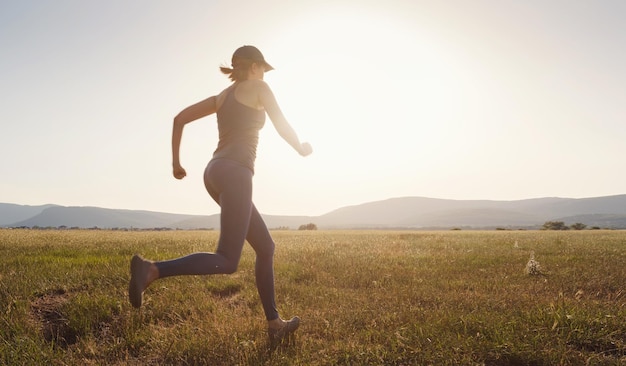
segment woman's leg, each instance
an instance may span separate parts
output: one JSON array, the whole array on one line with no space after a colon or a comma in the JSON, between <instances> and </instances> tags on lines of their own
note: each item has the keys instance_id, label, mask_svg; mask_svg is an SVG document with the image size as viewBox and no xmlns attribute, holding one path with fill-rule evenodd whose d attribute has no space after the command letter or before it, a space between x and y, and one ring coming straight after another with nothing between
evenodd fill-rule
<instances>
[{"instance_id":1,"label":"woman's leg","mask_svg":"<svg viewBox=\"0 0 626 366\"><path fill-rule=\"evenodd\" d=\"M221 207L220 224L220 236L216 253L195 253L171 260L155 262L146 260L137 255L133 256L131 263L131 277L129 285L129 297L131 304L135 307L140 307L142 302L142 293L153 281L159 278L182 275L193 275L226 274L233 273L237 268L248 229L250 215L252 208L252 172L248 169L237 164L226 160L217 160L209 163L205 171L205 184L209 193Z\"/></svg>"},{"instance_id":2,"label":"woman's leg","mask_svg":"<svg viewBox=\"0 0 626 366\"><path fill-rule=\"evenodd\" d=\"M255 274L257 287L261 300L266 318L268 321L268 332L271 344L275 344L299 328L300 318L294 317L287 321L281 319L276 308L275 298L274 283L273 258L274 254L275 244L261 216L253 204L247 238L246 238L256 252Z\"/></svg>"},{"instance_id":3,"label":"woman's leg","mask_svg":"<svg viewBox=\"0 0 626 366\"><path fill-rule=\"evenodd\" d=\"M255 275L257 288L267 320L272 320L279 317L275 301L274 281L273 260L275 244L261 216L253 204L248 233L246 238L256 253Z\"/></svg>"}]
</instances>

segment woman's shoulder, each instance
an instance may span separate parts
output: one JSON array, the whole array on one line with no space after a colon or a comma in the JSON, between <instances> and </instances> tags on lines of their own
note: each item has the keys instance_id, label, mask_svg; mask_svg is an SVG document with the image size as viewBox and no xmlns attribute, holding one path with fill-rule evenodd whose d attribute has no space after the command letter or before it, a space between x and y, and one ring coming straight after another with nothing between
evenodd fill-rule
<instances>
[{"instance_id":1,"label":"woman's shoulder","mask_svg":"<svg viewBox=\"0 0 626 366\"><path fill-rule=\"evenodd\" d=\"M235 99L240 103L255 109L262 109L263 107L260 103L261 95L266 93L269 88L265 82L261 80L246 80L237 83L233 85L234 87L233 94Z\"/></svg>"},{"instance_id":2,"label":"woman's shoulder","mask_svg":"<svg viewBox=\"0 0 626 366\"><path fill-rule=\"evenodd\" d=\"M252 80L248 80L238 83L235 93L236 98L242 100L247 100L254 101L258 100L259 96L262 95L267 94L267 92L271 90L269 86L265 81L261 80L254 79Z\"/></svg>"},{"instance_id":3,"label":"woman's shoulder","mask_svg":"<svg viewBox=\"0 0 626 366\"><path fill-rule=\"evenodd\" d=\"M218 95L215 96L216 100L216 104L218 111L221 106L226 98L226 97L233 88L234 86L234 84L230 86L221 91Z\"/></svg>"}]
</instances>

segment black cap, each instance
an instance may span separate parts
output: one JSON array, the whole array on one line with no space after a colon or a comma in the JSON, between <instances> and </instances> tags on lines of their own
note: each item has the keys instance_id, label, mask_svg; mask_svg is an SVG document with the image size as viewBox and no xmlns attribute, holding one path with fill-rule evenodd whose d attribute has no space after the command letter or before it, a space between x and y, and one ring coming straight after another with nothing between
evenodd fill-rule
<instances>
[{"instance_id":1,"label":"black cap","mask_svg":"<svg viewBox=\"0 0 626 366\"><path fill-rule=\"evenodd\" d=\"M235 59L238 58L246 59L261 63L265 66L266 72L274 69L270 64L266 62L263 55L260 50L253 46L249 45L244 45L236 50L233 55L231 63L234 68L235 64Z\"/></svg>"}]
</instances>

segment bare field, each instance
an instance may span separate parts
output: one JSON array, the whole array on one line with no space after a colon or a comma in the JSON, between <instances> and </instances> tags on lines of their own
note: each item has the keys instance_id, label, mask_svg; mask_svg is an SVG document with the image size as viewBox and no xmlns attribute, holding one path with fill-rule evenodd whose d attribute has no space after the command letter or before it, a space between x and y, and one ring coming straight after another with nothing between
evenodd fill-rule
<instances>
[{"instance_id":1,"label":"bare field","mask_svg":"<svg viewBox=\"0 0 626 366\"><path fill-rule=\"evenodd\" d=\"M152 259L166 259L198 251L213 251L219 233L210 231L182 231L160 232L0 230L0 364L116 365L626 365L626 231L461 231L439 232L402 231L273 231L277 246L275 262L277 303L283 317L298 315L304 320L293 341L276 349L269 349L263 314L254 283L254 252L246 245L238 272L232 275L176 277L155 282L146 292L141 310L132 309L127 298L130 258L135 251ZM533 253L535 266L526 267Z\"/></svg>"}]
</instances>

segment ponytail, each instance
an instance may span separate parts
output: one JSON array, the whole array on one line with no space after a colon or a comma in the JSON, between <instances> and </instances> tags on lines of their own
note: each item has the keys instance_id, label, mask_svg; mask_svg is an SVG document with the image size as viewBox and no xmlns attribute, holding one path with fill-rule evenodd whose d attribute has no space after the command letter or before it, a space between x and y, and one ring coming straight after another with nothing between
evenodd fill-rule
<instances>
[{"instance_id":1,"label":"ponytail","mask_svg":"<svg viewBox=\"0 0 626 366\"><path fill-rule=\"evenodd\" d=\"M247 59L239 58L234 58L232 64L232 68L225 66L220 66L220 71L224 74L228 75L229 79L230 79L234 82L247 80L248 76L248 72L250 68L255 61Z\"/></svg>"},{"instance_id":2,"label":"ponytail","mask_svg":"<svg viewBox=\"0 0 626 366\"><path fill-rule=\"evenodd\" d=\"M220 71L224 74L228 75L229 79L233 80L231 81L236 81L233 75L234 69L226 67L227 66L220 66Z\"/></svg>"}]
</instances>

